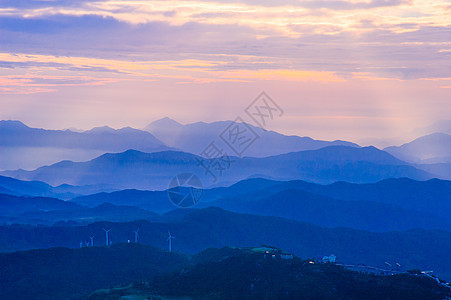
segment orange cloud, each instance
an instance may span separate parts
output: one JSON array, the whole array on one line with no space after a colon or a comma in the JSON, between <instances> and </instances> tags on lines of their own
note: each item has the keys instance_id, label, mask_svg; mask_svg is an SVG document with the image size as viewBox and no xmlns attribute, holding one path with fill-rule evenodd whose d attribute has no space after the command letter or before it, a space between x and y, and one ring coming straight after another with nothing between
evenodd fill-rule
<instances>
[{"instance_id":1,"label":"orange cloud","mask_svg":"<svg viewBox=\"0 0 451 300\"><path fill-rule=\"evenodd\" d=\"M28 94L48 92L52 92L56 91L56 88L60 86L83 86L102 85L118 81L118 79L108 78L97 78L85 76L54 76L34 74L27 74L23 75L9 75L0 77L0 93L5 94Z\"/></svg>"},{"instance_id":2,"label":"orange cloud","mask_svg":"<svg viewBox=\"0 0 451 300\"><path fill-rule=\"evenodd\" d=\"M333 72L307 71L301 70L275 69L264 69L262 70L245 70L222 72L222 77L225 78L241 79L254 80L265 80L288 81L308 81L331 82L342 82L346 80L338 76Z\"/></svg>"}]
</instances>

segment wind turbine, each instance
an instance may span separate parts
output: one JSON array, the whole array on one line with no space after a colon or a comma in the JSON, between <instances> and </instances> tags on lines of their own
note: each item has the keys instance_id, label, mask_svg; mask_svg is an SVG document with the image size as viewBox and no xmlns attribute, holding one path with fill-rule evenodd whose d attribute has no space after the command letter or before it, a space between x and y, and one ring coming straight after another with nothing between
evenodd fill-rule
<instances>
[{"instance_id":1,"label":"wind turbine","mask_svg":"<svg viewBox=\"0 0 451 300\"><path fill-rule=\"evenodd\" d=\"M84 242L86 243L86 247L89 247L90 243L89 241Z\"/></svg>"},{"instance_id":2,"label":"wind turbine","mask_svg":"<svg viewBox=\"0 0 451 300\"><path fill-rule=\"evenodd\" d=\"M93 246L93 242L94 236L88 238L90 238L90 246Z\"/></svg>"},{"instance_id":3,"label":"wind turbine","mask_svg":"<svg viewBox=\"0 0 451 300\"><path fill-rule=\"evenodd\" d=\"M104 228L102 229L105 231L106 235L106 245L108 248L109 244L109 231L112 229L108 229L108 230Z\"/></svg>"},{"instance_id":4,"label":"wind turbine","mask_svg":"<svg viewBox=\"0 0 451 300\"><path fill-rule=\"evenodd\" d=\"M170 231L168 231L168 233L169 237L168 237L167 241L169 241L169 252L172 252L172 239L175 239L175 237L171 235Z\"/></svg>"},{"instance_id":5,"label":"wind turbine","mask_svg":"<svg viewBox=\"0 0 451 300\"><path fill-rule=\"evenodd\" d=\"M387 269L388 271L391 266L392 268L392 265L390 263L386 262L385 263Z\"/></svg>"},{"instance_id":6,"label":"wind turbine","mask_svg":"<svg viewBox=\"0 0 451 300\"><path fill-rule=\"evenodd\" d=\"M132 231L134 232L134 242L137 243L138 243L139 233L138 235L139 229L139 227L136 231Z\"/></svg>"}]
</instances>

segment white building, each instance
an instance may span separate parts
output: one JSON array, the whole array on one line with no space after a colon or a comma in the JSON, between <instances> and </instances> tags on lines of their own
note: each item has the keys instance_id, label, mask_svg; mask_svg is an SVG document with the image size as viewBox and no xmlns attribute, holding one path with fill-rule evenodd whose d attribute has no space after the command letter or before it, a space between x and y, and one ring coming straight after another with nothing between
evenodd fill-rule
<instances>
[{"instance_id":1,"label":"white building","mask_svg":"<svg viewBox=\"0 0 451 300\"><path fill-rule=\"evenodd\" d=\"M324 256L322 260L323 260L323 263L335 263L336 261L336 256L332 254L329 256Z\"/></svg>"}]
</instances>

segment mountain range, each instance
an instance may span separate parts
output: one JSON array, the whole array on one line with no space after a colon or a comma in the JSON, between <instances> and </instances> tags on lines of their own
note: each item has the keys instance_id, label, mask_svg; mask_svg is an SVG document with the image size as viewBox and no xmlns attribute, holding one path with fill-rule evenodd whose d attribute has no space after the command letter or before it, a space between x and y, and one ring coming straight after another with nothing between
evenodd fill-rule
<instances>
[{"instance_id":1,"label":"mountain range","mask_svg":"<svg viewBox=\"0 0 451 300\"><path fill-rule=\"evenodd\" d=\"M55 187L40 181L26 181L0 175L0 193L19 196L32 196L51 197L68 200L78 196L92 194L104 191L112 191L115 189L109 189L108 187L100 185L94 186L73 186L65 184Z\"/></svg>"},{"instance_id":2,"label":"mountain range","mask_svg":"<svg viewBox=\"0 0 451 300\"><path fill-rule=\"evenodd\" d=\"M350 272L341 266L330 264L323 264L296 257L289 259L280 259L279 254L283 254L283 250L270 247L259 247L255 248L233 248L209 249L194 256L192 260L201 262L185 268L182 272L153 277L149 284L153 289L153 293L142 285L136 284L129 287L98 291L90 296L91 300L124 295L139 295L152 298L155 294L172 296L200 298L237 299L340 299L356 300L365 299L369 300L390 299L441 299L448 296L448 288L434 281L435 278L424 275L414 275L407 273L378 277L362 273ZM266 251L273 253L274 258L270 258Z\"/></svg>"},{"instance_id":3,"label":"mountain range","mask_svg":"<svg viewBox=\"0 0 451 300\"><path fill-rule=\"evenodd\" d=\"M178 150L200 155L212 141L216 146L229 155L235 155L233 149L225 143L224 134L233 125L242 123L230 121L220 121L208 123L202 122L187 124L182 124L166 117L151 123L142 130L126 127L119 129L114 129L107 126L97 127L87 131L77 130L48 130L36 128L31 128L19 121L0 121L0 156L5 159L0 160L0 170L26 169L28 170L63 160L86 161L107 152L121 152L131 149L146 152L151 152L167 150ZM341 146L360 147L356 143L341 140L329 141L316 140L309 137L290 136L267 130L245 123L247 129L255 136L256 140L240 155L254 157L264 157L307 150L315 150L329 146ZM451 154L449 150L450 138L449 121L443 121L425 130L426 135L404 145L388 147L384 149L401 160L417 163L439 163L450 162Z\"/></svg>"},{"instance_id":4,"label":"mountain range","mask_svg":"<svg viewBox=\"0 0 451 300\"><path fill-rule=\"evenodd\" d=\"M451 134L451 120L439 120L431 125L423 128L417 129L416 132L421 135L426 135L439 132L449 134Z\"/></svg>"},{"instance_id":5,"label":"mountain range","mask_svg":"<svg viewBox=\"0 0 451 300\"><path fill-rule=\"evenodd\" d=\"M199 154L214 138L222 146L219 135L232 121L208 123L198 123L183 125L170 119L166 118L152 123L144 130L140 130L129 127L125 127L121 129L114 129L107 126L98 127L85 131L59 130L48 130L36 128L31 128L19 121L0 121L0 170L24 169L28 170L55 163L62 160L85 161L96 157L108 152L121 152L131 149L146 152L151 152L167 150L179 150ZM288 136L264 130L248 124L250 128L258 134L259 138L246 155L255 156L267 156L303 150L314 149L332 145L359 146L350 142L340 141L331 142L314 140L307 137ZM153 131L165 141L160 140L149 132Z\"/></svg>"},{"instance_id":6,"label":"mountain range","mask_svg":"<svg viewBox=\"0 0 451 300\"><path fill-rule=\"evenodd\" d=\"M256 196L257 193L250 193L237 197L224 199L201 205L199 207L220 207L229 211L269 216L276 216L310 223L331 228L344 227L381 232L393 230L404 230L418 228L423 228L427 229L436 228L447 230L451 230L451 223L448 218L425 212L402 208L398 206L379 202L365 201L353 201L337 199L318 195L301 190L288 189L277 193L261 196ZM451 212L448 208L447 213Z\"/></svg>"},{"instance_id":7,"label":"mountain range","mask_svg":"<svg viewBox=\"0 0 451 300\"><path fill-rule=\"evenodd\" d=\"M2 138L0 141L0 146L5 147L45 147L74 149L74 148L121 152L132 148L145 151L151 151L168 149L164 144L151 134L147 132L127 127L116 130L109 127L100 127L82 132L75 132L68 130L48 130L35 128L31 128L19 121L0 121L0 135Z\"/></svg>"},{"instance_id":8,"label":"mountain range","mask_svg":"<svg viewBox=\"0 0 451 300\"><path fill-rule=\"evenodd\" d=\"M383 179L405 177L420 180L430 179L435 176L397 159L385 152L373 147L365 147L361 148L342 146L331 146L315 150L309 150L262 158L239 157L224 157L220 159L205 160L201 157L184 152L170 151L147 153L131 150L121 153L109 153L87 162L79 162L63 161L50 166L41 167L33 171L4 171L0 174L24 180L33 180L42 181L54 186L65 184L80 186L91 185L101 185L113 189L128 189L163 190L167 188L172 178L181 173L192 173L197 175L202 181L205 187L216 185L229 185L244 179L254 177L260 177L277 180L288 180L299 179L319 183L330 183L338 181L345 181L357 183L377 182Z\"/></svg>"},{"instance_id":9,"label":"mountain range","mask_svg":"<svg viewBox=\"0 0 451 300\"><path fill-rule=\"evenodd\" d=\"M442 163L451 163L451 135L443 133L434 133L416 139L413 141L397 147L395 146L388 147L383 150L400 159L408 162L425 164Z\"/></svg>"},{"instance_id":10,"label":"mountain range","mask_svg":"<svg viewBox=\"0 0 451 300\"><path fill-rule=\"evenodd\" d=\"M325 228L311 224L281 218L232 213L216 208L209 208L188 212L165 222L136 221L125 223L101 222L83 226L40 226L18 225L0 226L0 250L9 252L37 248L62 247L78 248L80 241L89 241L89 236L94 236L94 246L105 245L105 233L102 228L111 229L110 237L114 243L125 242L133 238L133 232L139 228L139 242L161 248L167 248L168 229L175 238L173 242L173 251L193 254L211 247L219 248L224 246L237 247L252 247L268 244L306 258L334 254L344 263L363 264L373 266L384 266L384 262L399 263L406 269L417 268L424 270L433 270L438 277L451 278L451 265L447 257L451 244L451 231L415 229L417 230L376 233L346 228Z\"/></svg>"},{"instance_id":11,"label":"mountain range","mask_svg":"<svg viewBox=\"0 0 451 300\"><path fill-rule=\"evenodd\" d=\"M236 248L225 247L220 249L211 248L191 256L164 251L145 245L132 243L130 244L116 244L109 247L84 247L79 249L56 248L19 252L0 255L0 275L5 279L0 282L0 298L5 299L87 299L91 300L110 299L283 299L405 299L419 300L424 299L438 300L446 298L450 291L438 278L416 273L412 270L408 272L389 276L378 276L350 271L340 265L313 263L309 260L296 257L289 259L280 259L279 255L283 251L274 247ZM270 258L264 253L265 248L276 254L277 258ZM41 265L47 266L44 270Z\"/></svg>"},{"instance_id":12,"label":"mountain range","mask_svg":"<svg viewBox=\"0 0 451 300\"><path fill-rule=\"evenodd\" d=\"M107 152L121 152L130 149L135 149L149 152L167 150L171 149L164 144L148 132L135 129L128 127L116 130L108 127L95 128L91 130L82 132L75 132L68 130L48 130L29 127L19 121L0 121L0 170L21 168L30 169L57 162L66 159L70 159L78 161L82 161L93 158Z\"/></svg>"},{"instance_id":13,"label":"mountain range","mask_svg":"<svg viewBox=\"0 0 451 300\"><path fill-rule=\"evenodd\" d=\"M164 118L153 122L142 130L127 127L120 129L113 129L107 126L94 128L87 131L57 130L48 130L29 127L19 121L0 121L0 170L8 170L23 169L30 170L64 161L85 162L100 156L106 152L119 153L131 149L147 153L171 150L185 152L200 156L208 152L208 147L213 144L223 154L230 156L235 155L260 158L309 150L318 150L322 148L333 146L360 147L355 143L337 140L332 142L317 140L308 137L288 136L272 131L268 131L249 124L245 124L255 139L248 147L238 153L234 152L235 146L226 144L227 129L236 124L242 124L229 121L221 121L209 123L201 122L183 125L169 118ZM451 160L450 146L451 142L451 135L444 133L433 133L400 146L393 146L383 149L400 160L413 164L417 168L443 179L451 178L449 167ZM445 127L447 123L439 128Z\"/></svg>"},{"instance_id":14,"label":"mountain range","mask_svg":"<svg viewBox=\"0 0 451 300\"><path fill-rule=\"evenodd\" d=\"M398 179L387 179L375 183L363 184L356 184L345 182L337 182L326 185L317 184L298 180L284 182L272 181L264 179L253 179L240 182L230 187L219 190L206 191L207 201L210 199L217 200L209 203L207 205L225 203L230 199L237 198L251 200L257 200L288 190L298 190L334 199L383 203L396 206L408 210L412 210L426 212L447 218L451 212L451 181L434 179L426 181L418 181L407 178L400 178Z\"/></svg>"},{"instance_id":15,"label":"mountain range","mask_svg":"<svg viewBox=\"0 0 451 300\"><path fill-rule=\"evenodd\" d=\"M426 172L435 174L438 178L440 178L444 179L451 180L451 162L446 163L425 164L417 165L419 164L413 165L420 169Z\"/></svg>"},{"instance_id":16,"label":"mountain range","mask_svg":"<svg viewBox=\"0 0 451 300\"><path fill-rule=\"evenodd\" d=\"M434 179L426 181L418 181L407 178L387 179L375 183L359 184L340 182L325 185L298 180L284 182L260 178L251 178L226 187L204 188L200 191L202 196L194 208L217 207L236 212L253 213L261 215L276 216L307 222L327 227L347 227L379 232L394 230L404 230L416 228L426 228L451 229L448 216L451 212L451 181ZM154 191L130 189L111 192L104 192L74 197L68 202L53 198L37 197L48 191L49 186L41 182L29 182L0 176L0 187L13 190L23 187L23 194L28 195L24 197L15 197L11 195L0 195L0 206L4 203L0 219L2 223L52 224L56 222L72 220L84 223L97 220L133 220L133 218L154 219L152 213L166 213L177 208L169 199L168 190ZM190 193L189 187L181 187L181 193ZM76 203L80 207L67 207L71 203Z\"/></svg>"},{"instance_id":17,"label":"mountain range","mask_svg":"<svg viewBox=\"0 0 451 300\"><path fill-rule=\"evenodd\" d=\"M200 122L183 125L169 118L165 118L152 122L143 129L149 132L169 146L191 153L198 155L202 153L209 144L214 141L217 147L230 155L236 155L230 147L220 137L223 132L227 132L227 129L235 124L241 124L240 122L228 121L219 121L210 123ZM329 146L341 146L360 147L357 144L340 140L334 141L327 141L315 140L309 137L289 136L278 133L274 131L270 131L248 124L248 128L255 134L257 138L253 144L243 153L244 156L255 157L264 157L307 150L315 150ZM245 129L239 129L240 131Z\"/></svg>"},{"instance_id":18,"label":"mountain range","mask_svg":"<svg viewBox=\"0 0 451 300\"><path fill-rule=\"evenodd\" d=\"M448 217L451 212L451 182L439 180L417 181L405 178L384 180L376 183L368 184L354 184L339 182L327 185L316 184L298 180L294 181L282 182L256 178L242 181L228 187L204 189L200 201L194 208L219 207L230 211L282 217L290 219L308 222L327 227L347 227L380 232L394 230L404 230L418 228L433 228L451 230L451 224ZM71 200L77 204L94 207L106 202L116 205L130 205L159 213L165 213L176 208L169 200L167 191L149 191L125 190L108 193L102 193L78 197Z\"/></svg>"},{"instance_id":19,"label":"mountain range","mask_svg":"<svg viewBox=\"0 0 451 300\"><path fill-rule=\"evenodd\" d=\"M320 257L334 253L342 263L363 264L382 267L384 262L399 263L404 268L432 270L442 277L451 278L451 266L446 258L451 248L451 180L451 147L451 136L447 133L432 133L406 144L381 150L343 141L325 142L306 137L290 136L244 124L256 140L239 154L224 140L228 129L237 124L230 121L207 123L201 122L184 125L167 118L152 123L144 129L99 127L86 131L33 129L17 121L0 121L0 253L41 248L62 247L77 248L93 236L95 249L105 244L105 228L111 229L109 237L113 240L114 256L138 245L115 244L134 242L134 233L139 227L139 243L167 249L168 230L177 238L172 241L174 250L191 255L211 247L253 247L270 244L303 257ZM90 251L88 255L96 258L102 251L60 249L0 255L0 271L13 271L7 261L12 260L17 265L40 256L46 259L49 252L61 257L80 257L78 251ZM169 196L177 193L178 197L185 195L202 195L200 202L189 208L177 209ZM187 174L196 175L200 181L193 187L180 181ZM29 276L27 280L47 280L65 272L57 271L47 277ZM207 158L209 151L214 142L221 155ZM146 247L146 255L162 256L161 252ZM175 278L193 279L181 272ZM26 166L27 170L14 168L10 166ZM80 267L72 270L83 272L87 269ZM66 288L67 282L55 280ZM100 284L90 288L108 287ZM123 284L112 279L111 284ZM30 286L38 289L39 282Z\"/></svg>"},{"instance_id":20,"label":"mountain range","mask_svg":"<svg viewBox=\"0 0 451 300\"><path fill-rule=\"evenodd\" d=\"M54 210L77 210L83 207L73 202L65 201L60 200L55 198L41 197L19 197L11 195L5 194L0 194L0 216L15 216L23 213L32 211L37 212L44 212Z\"/></svg>"},{"instance_id":21,"label":"mountain range","mask_svg":"<svg viewBox=\"0 0 451 300\"><path fill-rule=\"evenodd\" d=\"M160 216L153 212L135 206L123 205L114 205L110 203L104 203L91 207L84 206L71 201L63 201L55 198L43 197L22 197L4 194L0 194L0 224L31 224L52 225L56 223L87 224L100 221L114 221L119 222L132 221L137 219L148 220L157 220Z\"/></svg>"}]
</instances>

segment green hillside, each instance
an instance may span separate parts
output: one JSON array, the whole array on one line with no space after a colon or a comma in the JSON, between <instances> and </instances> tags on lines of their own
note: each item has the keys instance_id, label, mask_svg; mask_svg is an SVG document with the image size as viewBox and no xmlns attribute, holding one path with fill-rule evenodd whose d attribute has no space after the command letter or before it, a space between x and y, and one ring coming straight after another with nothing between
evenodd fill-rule
<instances>
[{"instance_id":1,"label":"green hillside","mask_svg":"<svg viewBox=\"0 0 451 300\"><path fill-rule=\"evenodd\" d=\"M107 290L100 290L90 295L89 300L108 299L131 299L173 299L348 299L412 299L442 299L449 295L449 288L438 283L434 279L421 275L402 274L391 276L377 276L349 271L337 265L315 263L295 257L291 259L281 259L278 250L272 250L260 252L253 249L240 249L224 248L222 249L211 249L195 256L192 260L199 262L179 272L155 278L149 282L135 284L126 287Z\"/></svg>"},{"instance_id":2,"label":"green hillside","mask_svg":"<svg viewBox=\"0 0 451 300\"><path fill-rule=\"evenodd\" d=\"M109 248L103 247L87 247L79 249L56 248L18 252L0 255L0 299L67 299L78 298L102 287L108 287L125 283L146 280L154 276L177 270L186 265L188 261L187 257L179 254L171 253L149 246L133 244L117 244Z\"/></svg>"}]
</instances>

